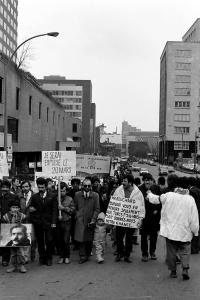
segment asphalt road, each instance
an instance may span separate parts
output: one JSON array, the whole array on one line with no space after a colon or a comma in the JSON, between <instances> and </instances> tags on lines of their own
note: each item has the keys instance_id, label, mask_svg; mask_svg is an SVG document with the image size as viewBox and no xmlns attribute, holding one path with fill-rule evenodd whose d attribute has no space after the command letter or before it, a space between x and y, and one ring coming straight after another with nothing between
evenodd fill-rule
<instances>
[{"instance_id":1,"label":"asphalt road","mask_svg":"<svg viewBox=\"0 0 200 300\"><path fill-rule=\"evenodd\" d=\"M114 260L113 249L111 245L110 237L108 237L108 243L105 256L105 263L100 265L96 263L95 256L92 256L89 262L81 265L78 264L78 255L77 251L72 252L72 262L68 265L60 265L56 264L58 257L54 256L54 263L52 267L43 266L39 266L35 263L27 264L28 272L25 274L15 273L7 274L5 268L1 267L0 272L0 300L18 299L23 300L35 300L39 299L44 300L63 300L67 299L74 300L130 300L134 299L143 300L187 300L200 299L200 255L193 255L191 258L191 268L190 272L191 278L189 281L183 281L181 277L181 269L178 265L178 279L170 279L165 260L165 243L163 238L159 238L157 250L158 261L141 262L141 257L140 246L134 246L133 252L131 256L134 261L130 264L123 261L117 263Z\"/></svg>"}]
</instances>

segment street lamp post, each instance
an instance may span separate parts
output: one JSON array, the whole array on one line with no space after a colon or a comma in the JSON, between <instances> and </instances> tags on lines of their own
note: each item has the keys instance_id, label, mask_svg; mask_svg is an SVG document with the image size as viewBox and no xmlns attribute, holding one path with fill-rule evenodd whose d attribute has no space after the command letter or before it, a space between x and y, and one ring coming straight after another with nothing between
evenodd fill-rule
<instances>
[{"instance_id":1,"label":"street lamp post","mask_svg":"<svg viewBox=\"0 0 200 300\"><path fill-rule=\"evenodd\" d=\"M19 48L27 42L33 39L44 36L49 36L56 37L60 34L57 32L48 32L50 33L41 34L33 36L27 39L17 46L17 48L16 48L8 59L7 63L5 67L5 80L4 97L4 151L7 151L7 135L8 131L7 114L7 76L8 70L14 56L17 52Z\"/></svg>"}]
</instances>

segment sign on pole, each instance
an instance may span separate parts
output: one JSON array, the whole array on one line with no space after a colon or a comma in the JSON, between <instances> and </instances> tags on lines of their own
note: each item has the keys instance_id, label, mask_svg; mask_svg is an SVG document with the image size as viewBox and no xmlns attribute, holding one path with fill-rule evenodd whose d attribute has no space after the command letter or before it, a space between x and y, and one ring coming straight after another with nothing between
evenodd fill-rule
<instances>
[{"instance_id":1,"label":"sign on pole","mask_svg":"<svg viewBox=\"0 0 200 300\"><path fill-rule=\"evenodd\" d=\"M90 174L109 174L110 172L110 157L99 156L91 155L85 155L77 154L76 157L76 168L77 172L84 172Z\"/></svg>"},{"instance_id":2,"label":"sign on pole","mask_svg":"<svg viewBox=\"0 0 200 300\"><path fill-rule=\"evenodd\" d=\"M76 152L74 151L42 151L42 171L45 175L52 176L60 176L71 177L76 175Z\"/></svg>"},{"instance_id":3,"label":"sign on pole","mask_svg":"<svg viewBox=\"0 0 200 300\"><path fill-rule=\"evenodd\" d=\"M6 151L0 151L0 178L2 178L4 176L9 176L8 167L7 159L6 155Z\"/></svg>"},{"instance_id":4,"label":"sign on pole","mask_svg":"<svg viewBox=\"0 0 200 300\"><path fill-rule=\"evenodd\" d=\"M141 208L139 203L137 203L137 200L135 200L128 198L123 198L116 196L112 196L110 200L106 214L105 222L108 224L112 225L125 227L132 228L138 228L138 224L140 219L139 217L140 211Z\"/></svg>"}]
</instances>

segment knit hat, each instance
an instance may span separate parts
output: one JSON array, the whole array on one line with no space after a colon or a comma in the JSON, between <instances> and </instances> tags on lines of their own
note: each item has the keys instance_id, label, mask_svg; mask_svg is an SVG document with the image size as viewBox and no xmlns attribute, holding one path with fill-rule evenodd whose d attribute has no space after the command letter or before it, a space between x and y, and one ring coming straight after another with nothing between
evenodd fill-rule
<instances>
[{"instance_id":1,"label":"knit hat","mask_svg":"<svg viewBox=\"0 0 200 300\"><path fill-rule=\"evenodd\" d=\"M105 215L102 211L98 216L97 220L101 219L101 220L105 221Z\"/></svg>"}]
</instances>

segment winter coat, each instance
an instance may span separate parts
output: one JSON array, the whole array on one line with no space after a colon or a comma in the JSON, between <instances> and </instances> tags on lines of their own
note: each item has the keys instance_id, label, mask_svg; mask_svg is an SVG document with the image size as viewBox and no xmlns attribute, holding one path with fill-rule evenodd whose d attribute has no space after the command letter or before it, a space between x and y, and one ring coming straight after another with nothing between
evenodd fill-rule
<instances>
[{"instance_id":1,"label":"winter coat","mask_svg":"<svg viewBox=\"0 0 200 300\"><path fill-rule=\"evenodd\" d=\"M100 241L105 242L106 240L106 236L108 229L108 225L106 224L105 223L105 215L102 211L98 216L96 225L94 231L94 242L96 242ZM98 223L98 219L99 219L103 220L104 224L103 222L100 226Z\"/></svg>"},{"instance_id":2,"label":"winter coat","mask_svg":"<svg viewBox=\"0 0 200 300\"><path fill-rule=\"evenodd\" d=\"M145 208L146 214L144 219L143 220L141 232L148 233L152 232L153 231L158 231L159 229L160 218L161 204L153 204L148 201L147 196L147 190L145 186L145 184L143 184L139 186L139 188L143 195L145 203ZM153 185L151 188L151 191L155 194L160 195L160 190L158 186L157 185Z\"/></svg>"},{"instance_id":3,"label":"winter coat","mask_svg":"<svg viewBox=\"0 0 200 300\"><path fill-rule=\"evenodd\" d=\"M42 198L39 193L33 194L30 200L30 206L32 206L37 210L33 212L30 212L30 222L36 225L42 225L44 229L45 228L50 228L52 224L56 224L57 220L58 212L58 205L57 198L56 194L47 192L46 197Z\"/></svg>"},{"instance_id":4,"label":"winter coat","mask_svg":"<svg viewBox=\"0 0 200 300\"><path fill-rule=\"evenodd\" d=\"M26 204L26 200L24 195L21 191L21 194L19 194L20 202L20 211L26 215L27 216L27 220L30 220L30 214L29 210L31 199L31 197ZM32 198L33 192L34 191L29 191L31 192L31 196Z\"/></svg>"},{"instance_id":5,"label":"winter coat","mask_svg":"<svg viewBox=\"0 0 200 300\"><path fill-rule=\"evenodd\" d=\"M193 235L198 236L199 226L199 221L198 212L195 201L193 197L189 195L189 192L190 191L178 188L173 191L168 193L160 195L160 200L162 204L161 216L160 225L160 235L174 241L189 242L192 240Z\"/></svg>"},{"instance_id":6,"label":"winter coat","mask_svg":"<svg viewBox=\"0 0 200 300\"><path fill-rule=\"evenodd\" d=\"M62 220L61 218L60 222L70 222L71 220L72 215L75 213L75 207L74 202L72 198L68 196L65 196L64 199L61 197L61 204L64 208L65 209L61 210Z\"/></svg>"},{"instance_id":7,"label":"winter coat","mask_svg":"<svg viewBox=\"0 0 200 300\"><path fill-rule=\"evenodd\" d=\"M82 191L75 193L74 203L75 201L75 216L76 220L75 227L75 232L74 239L79 242L92 241L94 232L94 227L90 227L87 225L91 222L95 224L98 215L100 211L99 204L99 198L98 194L92 191L90 191L90 193L89 198L84 198L84 194L83 191Z\"/></svg>"},{"instance_id":8,"label":"winter coat","mask_svg":"<svg viewBox=\"0 0 200 300\"><path fill-rule=\"evenodd\" d=\"M22 223L26 223L26 215L20 212L16 212L14 215L12 212L9 212L5 214L2 218L2 223L15 224Z\"/></svg>"}]
</instances>

